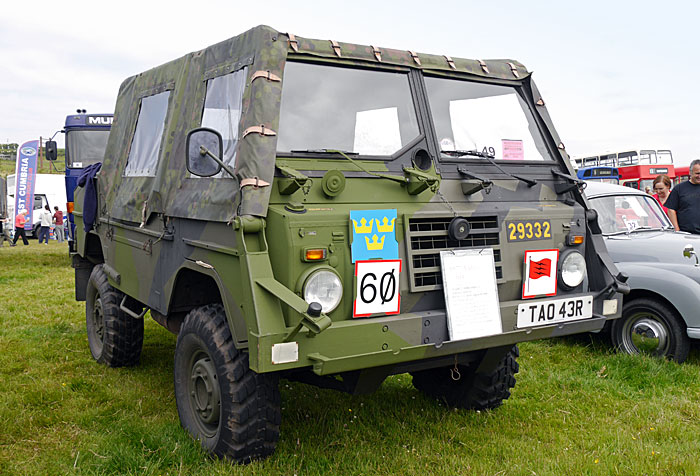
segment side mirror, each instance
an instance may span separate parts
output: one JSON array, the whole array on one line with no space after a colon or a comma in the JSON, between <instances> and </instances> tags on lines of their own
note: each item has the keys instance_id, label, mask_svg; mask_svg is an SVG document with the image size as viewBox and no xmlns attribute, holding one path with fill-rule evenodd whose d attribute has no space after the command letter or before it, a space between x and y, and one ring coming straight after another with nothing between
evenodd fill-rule
<instances>
[{"instance_id":1,"label":"side mirror","mask_svg":"<svg viewBox=\"0 0 700 476\"><path fill-rule=\"evenodd\" d=\"M45 147L45 151L46 159L50 161L54 161L57 160L58 151L57 147L57 143L55 141L49 140L48 142L47 140Z\"/></svg>"},{"instance_id":2,"label":"side mirror","mask_svg":"<svg viewBox=\"0 0 700 476\"><path fill-rule=\"evenodd\" d=\"M203 177L209 177L215 175L221 171L221 167L220 160L214 160L209 154L220 157L223 150L223 142L220 132L207 128L198 128L192 130L188 133L186 141L187 161L187 168L189 172L195 175Z\"/></svg>"}]
</instances>

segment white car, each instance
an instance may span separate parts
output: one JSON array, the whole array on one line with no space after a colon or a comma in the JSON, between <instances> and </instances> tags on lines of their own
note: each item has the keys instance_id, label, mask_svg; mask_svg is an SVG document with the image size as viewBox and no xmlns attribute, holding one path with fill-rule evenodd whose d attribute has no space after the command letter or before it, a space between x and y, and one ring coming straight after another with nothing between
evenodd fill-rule
<instances>
[{"instance_id":1,"label":"white car","mask_svg":"<svg viewBox=\"0 0 700 476\"><path fill-rule=\"evenodd\" d=\"M700 236L683 232L676 232L657 201L651 196L635 189L610 184L587 182L585 194L598 214L598 221L610 255L620 270L629 276L630 294L624 297L622 317L612 322L610 329L612 341L619 350L632 354L643 353L660 356L682 362L687 358L690 346L690 339L700 339L700 264L694 251L700 247Z\"/></svg>"}]
</instances>

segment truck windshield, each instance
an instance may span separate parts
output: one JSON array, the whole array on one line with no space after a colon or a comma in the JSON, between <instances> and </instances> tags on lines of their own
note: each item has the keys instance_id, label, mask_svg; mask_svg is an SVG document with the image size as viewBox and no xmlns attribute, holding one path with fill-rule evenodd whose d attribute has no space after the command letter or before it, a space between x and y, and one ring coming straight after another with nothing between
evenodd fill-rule
<instances>
[{"instance_id":1,"label":"truck windshield","mask_svg":"<svg viewBox=\"0 0 700 476\"><path fill-rule=\"evenodd\" d=\"M293 62L287 62L284 73L277 147L280 153L296 151L330 149L346 151L362 155L379 156L389 156L400 150L420 134L407 73L375 71Z\"/></svg>"},{"instance_id":2,"label":"truck windshield","mask_svg":"<svg viewBox=\"0 0 700 476\"><path fill-rule=\"evenodd\" d=\"M547 160L551 159L532 114L527 105L512 87L471 82L461 80L427 77L425 81L432 115L439 141L443 160L455 156L449 151L469 150L481 152L497 160L521 161L526 160Z\"/></svg>"},{"instance_id":3,"label":"truck windshield","mask_svg":"<svg viewBox=\"0 0 700 476\"><path fill-rule=\"evenodd\" d=\"M72 168L83 168L103 160L109 134L109 130L75 130L66 132L66 166Z\"/></svg>"}]
</instances>

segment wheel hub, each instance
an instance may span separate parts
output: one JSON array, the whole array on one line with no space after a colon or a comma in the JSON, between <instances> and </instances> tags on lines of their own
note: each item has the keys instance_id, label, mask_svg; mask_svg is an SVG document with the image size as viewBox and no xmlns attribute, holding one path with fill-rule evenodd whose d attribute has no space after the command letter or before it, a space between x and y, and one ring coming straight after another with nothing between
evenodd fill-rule
<instances>
[{"instance_id":1,"label":"wheel hub","mask_svg":"<svg viewBox=\"0 0 700 476\"><path fill-rule=\"evenodd\" d=\"M193 409L202 424L204 432L208 434L216 431L219 422L220 410L220 392L214 364L208 356L202 356L193 363L191 375L190 400Z\"/></svg>"},{"instance_id":2,"label":"wheel hub","mask_svg":"<svg viewBox=\"0 0 700 476\"><path fill-rule=\"evenodd\" d=\"M655 320L647 318L642 318L634 323L631 329L631 337L632 343L641 353L658 354L662 352L668 345L668 334L664 326Z\"/></svg>"}]
</instances>

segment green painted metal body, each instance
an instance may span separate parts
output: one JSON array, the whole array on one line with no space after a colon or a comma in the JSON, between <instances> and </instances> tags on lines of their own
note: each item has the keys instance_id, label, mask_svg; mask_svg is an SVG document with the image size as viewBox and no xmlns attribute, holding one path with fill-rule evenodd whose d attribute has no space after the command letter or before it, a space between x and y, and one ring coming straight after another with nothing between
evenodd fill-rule
<instances>
[{"instance_id":1,"label":"green painted metal body","mask_svg":"<svg viewBox=\"0 0 700 476\"><path fill-rule=\"evenodd\" d=\"M98 217L93 231L83 232L84 189L76 189L77 252L82 258L105 263L111 284L160 316L179 316L212 298L223 303L237 348L248 350L251 369L261 373L307 368L320 375L416 362L542 338L601 329L607 319L618 317L619 313L603 316L603 298L621 300L614 292L616 270L606 266L606 249L594 236L597 226L586 219L587 203L576 188L559 194L556 187L567 182L550 171L572 174L568 158L528 72L519 62L499 61L454 60L454 68L443 56L419 54L420 66L408 51L381 49L381 62L372 47L340 43L340 58L330 42L294 38L260 26L240 36L128 79L121 86L114 122L102 170L96 177ZM256 124L278 131L285 62L293 60L388 71L408 71L415 82L427 71L436 76L515 86L524 90L548 146L551 160L501 165L511 172L538 182L532 187L499 171L484 159L439 159L438 147L424 107L419 109L422 136L412 147L428 152L432 164L422 171L412 166L411 147L390 161L346 157L333 151L323 154L277 154L275 136L243 133ZM474 220L471 248L490 247L497 251L497 279L503 334L449 342L442 285L434 279L440 274L439 263L424 269L417 265L413 239L427 235L411 225L425 219L447 224L455 215ZM573 232L586 236L580 251L586 255L589 277L584 286L570 292L560 289L557 298L594 293L593 319L522 329L516 327L517 307L522 301L524 252L533 249L567 249L567 236ZM351 256L351 210L397 209L396 236L403 265L400 280L401 305L399 314L352 318L356 275ZM200 126L207 79L243 68L247 71L238 136L236 180L194 178L186 171L186 132ZM141 98L162 90L171 91L167 118L155 177L123 177ZM343 282L343 297L338 308L327 314L311 316L301 293L306 278L316 269L333 270ZM551 221L551 238L510 243L505 223L512 220L545 220ZM272 346L287 342L298 343L298 359L285 363L273 364ZM486 190L457 169L466 166L471 173L493 182ZM326 249L326 257L319 261L304 260L305 249ZM254 76L257 71L273 73L281 82ZM240 185L242 180L256 178L264 186Z\"/></svg>"}]
</instances>

